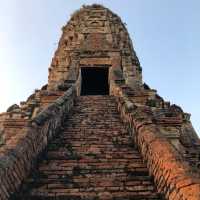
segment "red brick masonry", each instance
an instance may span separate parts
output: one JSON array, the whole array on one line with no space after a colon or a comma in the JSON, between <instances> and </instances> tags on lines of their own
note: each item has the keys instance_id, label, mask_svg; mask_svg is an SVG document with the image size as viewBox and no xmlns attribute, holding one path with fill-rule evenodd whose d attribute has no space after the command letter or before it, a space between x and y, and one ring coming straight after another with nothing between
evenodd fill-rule
<instances>
[{"instance_id":1,"label":"red brick masonry","mask_svg":"<svg viewBox=\"0 0 200 200\"><path fill-rule=\"evenodd\" d=\"M114 93L118 98L118 107L122 117L127 124L134 130L136 136L135 139L141 152L143 157L147 162L148 168L150 172L154 177L159 192L164 192L167 199L172 200L177 200L181 199L188 200L200 200L200 181L199 174L194 172L190 166L186 163L169 142L169 141L160 134L158 129L151 119L144 110L136 106L125 98L123 92L119 86L114 87ZM141 115L137 115L138 112Z\"/></svg>"}]
</instances>

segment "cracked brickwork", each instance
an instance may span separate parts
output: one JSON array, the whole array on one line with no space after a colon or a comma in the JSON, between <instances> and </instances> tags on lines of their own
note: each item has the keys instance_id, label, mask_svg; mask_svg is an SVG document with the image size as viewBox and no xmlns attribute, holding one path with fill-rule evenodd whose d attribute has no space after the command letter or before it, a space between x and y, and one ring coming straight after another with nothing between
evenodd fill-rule
<instances>
[{"instance_id":1,"label":"cracked brickwork","mask_svg":"<svg viewBox=\"0 0 200 200\"><path fill-rule=\"evenodd\" d=\"M177 105L172 105L157 94L156 90L152 89L142 81L142 70L126 27L119 17L108 9L100 5L84 6L73 14L70 20L62 29L62 35L49 69L48 83L37 90L19 105L15 104L9 107L6 112L0 114L0 199L5 200L12 198L17 199L59 199L117 199L159 199L163 198L171 200L200 200L200 141L190 121L190 114L186 113ZM80 96L82 85L82 71L85 67L93 69L98 68L106 68L108 73L109 96ZM93 85L97 84L96 78Z\"/></svg>"},{"instance_id":2,"label":"cracked brickwork","mask_svg":"<svg viewBox=\"0 0 200 200\"><path fill-rule=\"evenodd\" d=\"M65 121L63 126L63 130L47 147L41 161L35 170L25 182L21 189L21 193L17 194L14 199L24 200L41 198L48 199L54 198L59 199L65 198L72 199L100 199L104 200L109 199L133 199L159 200L163 198L158 194L154 185L152 177L149 175L148 170L130 136L124 127L117 109L115 97L106 96L85 96L76 98L74 107Z\"/></svg>"}]
</instances>

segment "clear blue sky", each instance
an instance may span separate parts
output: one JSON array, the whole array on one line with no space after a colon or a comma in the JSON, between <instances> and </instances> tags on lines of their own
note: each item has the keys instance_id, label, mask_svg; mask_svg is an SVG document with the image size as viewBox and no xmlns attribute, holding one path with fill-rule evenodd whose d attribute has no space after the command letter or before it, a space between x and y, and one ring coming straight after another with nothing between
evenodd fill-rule
<instances>
[{"instance_id":1,"label":"clear blue sky","mask_svg":"<svg viewBox=\"0 0 200 200\"><path fill-rule=\"evenodd\" d=\"M192 121L196 130L200 133L200 46L200 0L104 0L100 1L86 0L5 0L0 0L0 89L1 93L0 100L0 112L5 111L9 105L25 100L36 88L40 88L43 84L47 83L48 69L59 39L61 32L61 28L69 19L71 14L76 10L80 8L82 4L101 3L118 14L127 25L131 37L133 41L134 46L143 68L143 80L153 88L157 89L159 94L169 101L179 105L187 112L192 113Z\"/></svg>"}]
</instances>

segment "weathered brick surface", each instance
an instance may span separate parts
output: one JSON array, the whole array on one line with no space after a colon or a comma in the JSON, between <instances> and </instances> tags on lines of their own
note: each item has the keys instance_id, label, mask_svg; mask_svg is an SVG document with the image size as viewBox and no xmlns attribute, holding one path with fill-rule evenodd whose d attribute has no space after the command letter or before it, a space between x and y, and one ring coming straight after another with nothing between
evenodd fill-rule
<instances>
[{"instance_id":1,"label":"weathered brick surface","mask_svg":"<svg viewBox=\"0 0 200 200\"><path fill-rule=\"evenodd\" d=\"M111 65L112 63L111 64L111 59L109 58L84 58L86 59L81 59L80 61L80 65L91 66L93 67L95 65Z\"/></svg>"},{"instance_id":2,"label":"weathered brick surface","mask_svg":"<svg viewBox=\"0 0 200 200\"><path fill-rule=\"evenodd\" d=\"M117 15L100 5L84 6L78 11L73 14L69 22L62 28L63 32L49 70L48 84L37 90L19 105L14 104L8 108L7 112L0 114L0 199L6 199L19 188L20 184L26 177L34 163L37 156L46 146L61 127L64 117L73 105L74 96L81 94L82 76L82 67L103 67L108 69L108 82L110 95L117 97L118 109L130 135L134 141L147 165L137 167L132 156L138 154L133 147L128 150L129 144L125 135L120 135L111 143L110 138L106 138L108 133L112 135L124 130L116 121L112 121L117 114L113 113L111 100L105 100L109 109L105 111L105 104L96 105L96 102L91 102L92 97L85 97L84 103L86 107L80 105L80 110L84 115L75 115L68 121L82 128L78 129L74 126L70 128L70 123L63 127L71 133L72 142L78 153L82 152L86 156L80 144L90 149L88 153L91 157L94 152L98 157L102 149L106 150L105 154L107 157L98 159L99 163L86 159L81 163L75 164L67 157L68 162L64 165L61 160L66 160L66 149L60 150L63 141L57 141L58 151L49 150L46 156L53 160L57 157L62 158L58 163L42 166L38 171L49 171L44 167L56 168L61 175L54 174L50 177L57 180L66 175L59 171L69 171L78 166L84 168L85 173L94 169L103 174L108 170L118 167L115 175L124 169L124 161L131 160L127 167L130 173L135 173L136 168L138 173L146 173L146 166L155 183L159 192L165 193L165 199L176 200L182 200L199 199L200 161L200 141L190 121L190 114L186 113L177 105L172 105L157 94L156 90L150 88L147 84L142 82L142 70L125 25ZM128 181L123 179L128 174L122 174L118 185L113 182L113 176L99 178L99 173L91 177L92 186L86 188L89 179L74 176L76 181L85 187L62 187L59 182L44 185L39 195L37 188L34 195L47 196L55 200L55 192L62 200L67 193L72 194L71 199L76 199L77 193L84 198L93 198L95 195L102 199L124 199L124 195L131 199L130 195L134 195L134 199L141 199L143 195L150 195L152 187L147 180L141 180ZM95 138L91 141L83 136L83 132L89 134L93 132ZM120 142L118 154L116 150L118 141L123 141L127 151L121 152L124 147ZM102 120L102 124L95 117L96 128L90 120L93 115ZM91 109L94 103L94 114L91 110L87 116L87 109ZM108 115L109 123L105 120L110 109L112 116ZM105 163L108 159L113 160L109 164ZM55 146L53 141L48 148ZM66 137L65 144L71 139ZM60 134L64 137L66 130ZM108 187L109 191L101 188ZM107 148L110 144L113 148ZM30 183L36 183L32 179ZM72 93L70 88L74 88ZM120 185L122 181L124 185ZM132 155L129 151L132 150Z\"/></svg>"},{"instance_id":3,"label":"weathered brick surface","mask_svg":"<svg viewBox=\"0 0 200 200\"><path fill-rule=\"evenodd\" d=\"M128 133L124 127L119 115L114 97L104 96L86 96L84 97L78 97L70 114L66 119L63 127L63 131L50 142L40 161L34 171L24 183L19 193L13 199L69 199L125 199L150 200L163 199L158 194L150 176L148 170L132 140Z\"/></svg>"},{"instance_id":4,"label":"weathered brick surface","mask_svg":"<svg viewBox=\"0 0 200 200\"><path fill-rule=\"evenodd\" d=\"M60 129L63 119L65 115L69 111L73 104L74 95L74 90L70 89L60 98L50 105L34 119L23 127L19 125L20 130L14 129L16 131L15 136L10 139L7 143L0 148L0 199L5 200L9 198L11 194L15 192L19 187L24 179L29 174L32 167L34 167L34 163L39 154L43 151L46 146L48 142ZM16 122L12 124L16 127L17 123ZM8 124L10 128L11 124Z\"/></svg>"},{"instance_id":5,"label":"weathered brick surface","mask_svg":"<svg viewBox=\"0 0 200 200\"><path fill-rule=\"evenodd\" d=\"M123 80L130 85L142 85L141 68L125 25L118 16L105 7L98 5L93 5L91 6L86 6L82 8L72 16L71 20L63 27L63 33L59 42L57 51L56 51L49 70L48 89L51 90L57 90L60 85L66 84L65 80L72 80L76 81L79 74L79 68L81 65L92 66L96 66L111 65L115 70L115 76L111 76L109 80Z\"/></svg>"},{"instance_id":6,"label":"weathered brick surface","mask_svg":"<svg viewBox=\"0 0 200 200\"><path fill-rule=\"evenodd\" d=\"M180 154L160 131L156 123L154 122L152 112L146 108L137 106L126 97L126 93L119 87L121 86L116 86L114 94L118 97L118 109L120 110L122 118L129 128L129 132L134 133L134 139L136 142L145 161L146 160L149 171L154 177L155 182L159 191L164 193L166 198L171 200L178 199L187 199L200 200L200 177L199 173L186 162L183 158L182 154Z\"/></svg>"}]
</instances>

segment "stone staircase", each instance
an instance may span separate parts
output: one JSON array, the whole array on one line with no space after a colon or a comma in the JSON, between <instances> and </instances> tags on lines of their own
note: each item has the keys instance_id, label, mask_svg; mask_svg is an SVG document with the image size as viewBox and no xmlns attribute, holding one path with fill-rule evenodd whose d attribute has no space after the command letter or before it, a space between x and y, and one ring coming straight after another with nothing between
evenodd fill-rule
<instances>
[{"instance_id":1,"label":"stone staircase","mask_svg":"<svg viewBox=\"0 0 200 200\"><path fill-rule=\"evenodd\" d=\"M152 179L149 175L146 165L142 160L140 154L134 144L123 125L118 112L114 97L110 96L82 96L77 98L73 109L66 119L61 133L50 143L38 162L37 166L32 172L29 178L23 184L19 192L10 199L19 200L63 200L67 199L74 200L112 200L159 200L164 199L156 191Z\"/></svg>"}]
</instances>

